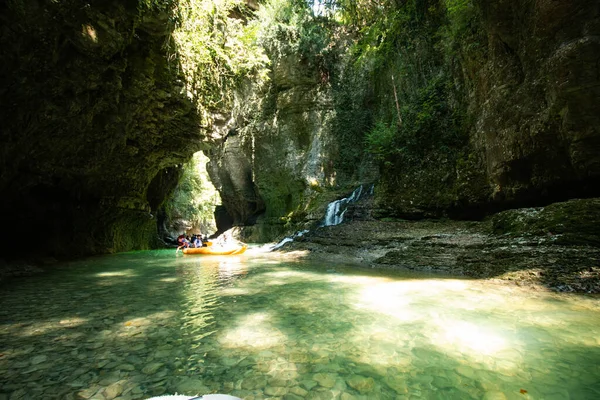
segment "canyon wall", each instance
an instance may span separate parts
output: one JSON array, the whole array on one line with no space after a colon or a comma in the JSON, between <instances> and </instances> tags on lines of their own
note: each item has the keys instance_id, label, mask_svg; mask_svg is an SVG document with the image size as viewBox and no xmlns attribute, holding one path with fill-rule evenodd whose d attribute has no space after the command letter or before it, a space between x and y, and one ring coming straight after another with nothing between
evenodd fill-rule
<instances>
[{"instance_id":1,"label":"canyon wall","mask_svg":"<svg viewBox=\"0 0 600 400\"><path fill-rule=\"evenodd\" d=\"M155 247L157 243L156 210L177 182L181 163L203 147L202 136L195 108L183 91L176 50L170 40L172 25L168 11L142 9L137 1L45 2L34 0L15 0L0 3L0 44L2 61L0 65L0 147L0 218L8 240L1 243L3 256L41 254L59 256L98 253Z\"/></svg>"},{"instance_id":2,"label":"canyon wall","mask_svg":"<svg viewBox=\"0 0 600 400\"><path fill-rule=\"evenodd\" d=\"M218 215L229 225L243 226L246 241L272 240L286 233L320 224L328 202L349 195L357 185L375 183L373 207L363 215L412 219L432 217L480 218L506 208L542 205L571 198L600 196L600 105L600 3L586 0L576 2L476 0L386 2L392 16L402 23L366 41L362 30L323 17L307 18L295 28L289 22L269 28L269 40L260 37L271 62L268 82L239 79L234 104L200 119L187 87L172 34L176 18L168 7L148 9L140 1L43 2L36 0L12 0L0 4L0 171L0 219L13 240L1 243L4 254L77 255L157 247L157 214L181 176L181 165L201 149L211 158L207 170L223 201ZM231 17L247 21L250 14L241 10Z\"/></svg>"},{"instance_id":3,"label":"canyon wall","mask_svg":"<svg viewBox=\"0 0 600 400\"><path fill-rule=\"evenodd\" d=\"M429 54L445 61L436 67L449 74L456 107L466 110L463 127L468 136L463 146L455 146L443 155L436 151L429 152L417 162L401 160L384 175L379 202L381 213L407 217L450 215L466 217L479 217L498 210L520 206L541 205L577 197L600 196L600 107L597 101L600 94L600 5L594 1L563 2L545 1L534 2L524 1L508 2L494 1L474 1L471 20L462 23L466 32L454 40L452 49L438 47Z\"/></svg>"},{"instance_id":4,"label":"canyon wall","mask_svg":"<svg viewBox=\"0 0 600 400\"><path fill-rule=\"evenodd\" d=\"M455 2L461 7L458 12L448 8L446 2L430 1L427 8L416 0L412 27L398 34L386 59L359 64L348 52L353 38L351 33L331 45L327 61L317 52L271 51L273 77L267 88L240 91L240 103L251 104L249 91L262 97L253 113L237 108L231 121L238 134L214 153L214 175L243 170L248 182L246 194L223 202L226 209L238 208L234 224L255 226L248 229L248 237L270 240L282 232L315 225L323 215L325 202L348 195L358 184L377 182L372 216L415 219L432 217L479 218L507 208L543 205L572 198L600 196L600 68L600 5L594 1L563 2L547 1L492 1ZM369 132L376 130L378 121L395 136L379 154L368 151ZM228 165L224 160L228 157L237 161ZM247 212L238 211L249 201ZM244 158L244 168L239 168L239 158ZM223 191L244 193L239 189Z\"/></svg>"}]
</instances>

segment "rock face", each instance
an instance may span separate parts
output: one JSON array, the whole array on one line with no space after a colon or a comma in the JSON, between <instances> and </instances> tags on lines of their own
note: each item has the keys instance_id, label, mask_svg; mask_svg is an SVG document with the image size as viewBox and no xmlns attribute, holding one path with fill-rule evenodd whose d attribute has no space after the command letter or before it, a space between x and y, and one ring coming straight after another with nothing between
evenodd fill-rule
<instances>
[{"instance_id":1,"label":"rock face","mask_svg":"<svg viewBox=\"0 0 600 400\"><path fill-rule=\"evenodd\" d=\"M469 94L472 100L470 105L476 118L472 140L476 149L483 157L494 200L521 204L598 194L600 173L600 107L596 100L600 95L600 76L598 66L600 50L600 4L595 1L561 2L545 1L537 2L517 1L508 5L502 1L479 1L488 42L488 53L475 76L475 85Z\"/></svg>"},{"instance_id":2,"label":"rock face","mask_svg":"<svg viewBox=\"0 0 600 400\"><path fill-rule=\"evenodd\" d=\"M209 175L215 187L221 194L222 202L227 205L225 215L220 211L214 215L224 216L217 218L219 232L223 231L234 225L255 223L258 216L264 212L264 203L254 183L251 162L245 156L240 138L233 129L217 149L211 151L212 158L207 167Z\"/></svg>"},{"instance_id":3,"label":"rock face","mask_svg":"<svg viewBox=\"0 0 600 400\"><path fill-rule=\"evenodd\" d=\"M420 34L428 35L426 40L407 39L413 50L399 49L401 57L390 66L374 72L369 84L374 90L356 90L354 102L360 104L372 115L381 114L391 94L391 84L397 84L405 125L422 124L421 128L397 146L400 150L385 161L375 193L375 216L414 219L445 216L464 218L478 218L507 208L544 205L577 197L600 196L600 121L598 55L600 51L600 4L595 1L564 2L544 1L476 1L466 3L473 17L458 28L454 22L428 15L436 7L424 12ZM252 186L245 187L251 198L260 196L264 203L258 237L267 239L291 226L290 220L314 221L318 204L351 192L348 186L375 179L378 175L366 173L368 156L350 160L347 151L342 158L354 164L354 174L343 175L339 156L346 149L361 143L374 121L359 118L359 114L340 99L344 88L359 87L352 75L326 71L310 65L299 55L289 52L273 56L272 83L260 110L261 116L249 124L237 116L240 138L228 148L229 159L243 157L252 170ZM223 202L238 224L253 223L256 209L252 201L243 213L237 209L246 201L244 196ZM360 134L342 135L349 126L363 126ZM238 166L221 162L219 169L233 171ZM394 71L406 71L402 79L392 80ZM414 110L414 119L407 118L405 109ZM455 35L449 47L447 35ZM451 33L462 28L462 34Z\"/></svg>"},{"instance_id":4,"label":"rock face","mask_svg":"<svg viewBox=\"0 0 600 400\"><path fill-rule=\"evenodd\" d=\"M434 42L428 52L422 52L418 61L432 65L430 76L416 76L419 72L410 72L408 78L431 80L440 75L451 75L445 87L451 87L448 104L453 110L466 112L461 130L468 134L464 141L447 146L445 151L440 151L443 135L436 134L445 127L438 123L435 129L419 131L419 135L435 138L437 150L417 152L390 161L394 166L386 168L378 191L377 204L379 215L412 218L451 216L479 218L489 213L512 207L543 205L572 198L598 196L600 188L600 127L598 98L599 88L598 62L600 18L599 4L593 1L563 2L542 1L533 3L524 1L507 2L493 1L473 1L472 18L453 25L441 24L439 37L455 35L451 46L442 41ZM428 86L405 85L403 89L410 93L427 90ZM410 64L409 71L417 71L418 63L405 56ZM420 112L426 112L426 104L411 103Z\"/></svg>"},{"instance_id":5,"label":"rock face","mask_svg":"<svg viewBox=\"0 0 600 400\"><path fill-rule=\"evenodd\" d=\"M322 262L328 259L350 263L355 262L364 267L435 272L455 276L463 275L480 279L497 279L523 286L542 285L557 291L600 293L600 269L597 265L600 258L599 239L600 235L598 198L586 199L576 199L551 204L547 206L503 211L483 221L426 220L422 221L392 220L379 221L369 220L355 220L336 226L320 227L283 245L284 250L303 250L303 257Z\"/></svg>"},{"instance_id":6,"label":"rock face","mask_svg":"<svg viewBox=\"0 0 600 400\"><path fill-rule=\"evenodd\" d=\"M170 34L169 14L140 10L137 2L96 2L85 5L73 1L57 2L20 1L0 4L0 43L2 50L0 97L1 101L0 166L0 220L13 239L3 243L3 255L21 251L69 255L147 248L156 242L156 211L179 177L178 165L201 147L201 137L194 107L181 92L182 85L177 74L177 56L166 40Z\"/></svg>"},{"instance_id":7,"label":"rock face","mask_svg":"<svg viewBox=\"0 0 600 400\"><path fill-rule=\"evenodd\" d=\"M224 207L232 218L234 225L246 226L244 239L250 241L270 240L295 226L295 222L301 222L322 217L323 209L311 216L311 205L324 189L340 183L333 159L338 151L332 127L336 117L331 87L323 82L317 70L306 65L297 54L275 55L269 89L265 90L259 117L248 124L245 120L243 110L235 109L233 113L234 126L223 143L211 150L209 168L211 179L220 192ZM239 103L247 103L248 92L241 92ZM322 200L319 206L325 207Z\"/></svg>"},{"instance_id":8,"label":"rock face","mask_svg":"<svg viewBox=\"0 0 600 400\"><path fill-rule=\"evenodd\" d=\"M365 63L368 67L354 69L347 31L314 51L325 25L308 27L309 35L292 34L308 43L288 43L285 29L275 34L282 42L267 51L273 64L268 87L240 86L235 110L222 110L212 132L203 132L194 105L188 99L170 34L174 17L166 11L137 8L154 2L47 2L28 0L0 3L0 82L0 220L16 240L1 243L3 254L30 252L58 255L75 255L145 248L156 246L157 212L181 176L180 165L201 149L210 155L209 173L224 202L218 218L225 225L247 225L246 241L270 240L321 220L328 202L348 195L358 184L377 182L373 210L363 213L368 216L415 218L447 216L477 217L515 206L539 206L576 197L600 197L600 68L600 3L590 0L573 2L480 0L459 3L472 11L473 18L462 24L463 33L447 41L455 26L442 10L449 2L433 1L423 13L413 38L398 37L394 44L399 59ZM397 110L404 117L394 151L377 169L370 154L364 151L366 135L380 116L392 110L395 128ZM397 89L401 105L393 105ZM400 7L417 3L395 2Z\"/></svg>"}]
</instances>

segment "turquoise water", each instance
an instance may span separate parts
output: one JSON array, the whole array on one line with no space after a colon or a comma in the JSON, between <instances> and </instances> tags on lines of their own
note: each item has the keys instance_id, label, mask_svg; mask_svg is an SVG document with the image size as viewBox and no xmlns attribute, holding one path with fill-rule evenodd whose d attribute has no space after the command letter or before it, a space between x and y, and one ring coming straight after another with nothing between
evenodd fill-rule
<instances>
[{"instance_id":1,"label":"turquoise water","mask_svg":"<svg viewBox=\"0 0 600 400\"><path fill-rule=\"evenodd\" d=\"M0 399L142 399L162 394L186 394L225 393L249 399L600 399L600 297L550 294L474 280L398 274L349 268L342 265L321 265L261 252L255 248L240 256L175 256L173 251L135 252L72 262L43 275L15 280L0 287Z\"/></svg>"}]
</instances>

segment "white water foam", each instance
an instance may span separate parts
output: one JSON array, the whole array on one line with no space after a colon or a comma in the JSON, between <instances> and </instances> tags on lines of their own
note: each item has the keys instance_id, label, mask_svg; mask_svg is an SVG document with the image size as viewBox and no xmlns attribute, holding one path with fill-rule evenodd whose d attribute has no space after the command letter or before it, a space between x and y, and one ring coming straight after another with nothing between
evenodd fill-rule
<instances>
[{"instance_id":1,"label":"white water foam","mask_svg":"<svg viewBox=\"0 0 600 400\"><path fill-rule=\"evenodd\" d=\"M329 204L323 222L320 226L332 226L341 224L344 220L344 216L348 208L348 205L357 202L363 194L363 185L361 185L353 191L349 197L334 201ZM306 230L300 231L289 237L286 237L270 249L272 251L276 250L288 243L294 241L294 239L300 237L310 231ZM373 195L374 185L371 185L366 195Z\"/></svg>"},{"instance_id":2,"label":"white water foam","mask_svg":"<svg viewBox=\"0 0 600 400\"><path fill-rule=\"evenodd\" d=\"M300 237L309 232L309 230L304 230L302 231L296 232L295 234L290 237L286 237L274 246L271 250L272 251L276 250L280 248L287 243L290 242L294 241L294 239Z\"/></svg>"},{"instance_id":3,"label":"white water foam","mask_svg":"<svg viewBox=\"0 0 600 400\"><path fill-rule=\"evenodd\" d=\"M324 221L321 226L333 226L338 225L342 223L349 204L357 202L361 197L363 193L363 184L356 189L352 193L349 197L338 200L332 202L328 205ZM373 185L369 191L371 195L373 190Z\"/></svg>"}]
</instances>

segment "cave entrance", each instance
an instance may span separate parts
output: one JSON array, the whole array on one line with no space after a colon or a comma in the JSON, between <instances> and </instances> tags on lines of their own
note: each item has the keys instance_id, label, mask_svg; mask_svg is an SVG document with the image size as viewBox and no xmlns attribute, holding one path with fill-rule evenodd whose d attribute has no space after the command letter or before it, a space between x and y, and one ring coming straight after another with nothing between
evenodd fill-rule
<instances>
[{"instance_id":1,"label":"cave entrance","mask_svg":"<svg viewBox=\"0 0 600 400\"><path fill-rule=\"evenodd\" d=\"M210 180L206 166L210 159L201 151L194 154L191 160L181 166L181 176L177 185L164 206L164 221L163 228L167 237L175 238L181 234L194 234L213 235L217 230L214 211L222 205L220 194Z\"/></svg>"}]
</instances>

